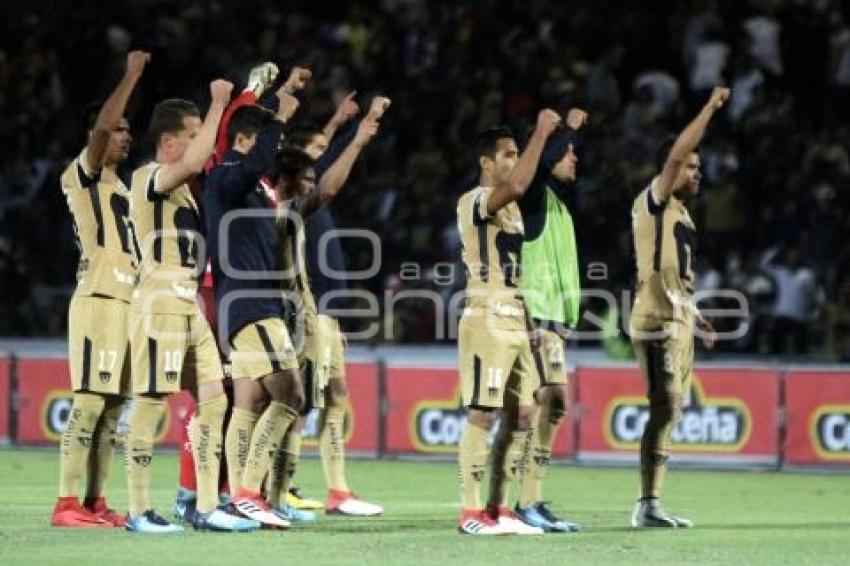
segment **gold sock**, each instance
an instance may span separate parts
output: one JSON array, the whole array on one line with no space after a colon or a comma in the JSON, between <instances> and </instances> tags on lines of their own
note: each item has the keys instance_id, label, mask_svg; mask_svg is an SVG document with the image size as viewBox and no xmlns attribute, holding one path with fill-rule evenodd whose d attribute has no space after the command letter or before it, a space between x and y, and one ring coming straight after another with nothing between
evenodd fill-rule
<instances>
[{"instance_id":1,"label":"gold sock","mask_svg":"<svg viewBox=\"0 0 850 566\"><path fill-rule=\"evenodd\" d=\"M225 439L225 448L229 488L231 496L235 496L241 485L243 472L247 459L252 435L258 419L257 414L234 406Z\"/></svg>"},{"instance_id":2,"label":"gold sock","mask_svg":"<svg viewBox=\"0 0 850 566\"><path fill-rule=\"evenodd\" d=\"M489 431L467 422L464 426L459 445L458 455L460 476L461 501L463 509L482 509L480 486L484 475L487 455L487 438Z\"/></svg>"},{"instance_id":3,"label":"gold sock","mask_svg":"<svg viewBox=\"0 0 850 566\"><path fill-rule=\"evenodd\" d=\"M152 508L150 497L150 480L155 438L158 425L165 411L165 403L163 399L141 396L135 396L132 402L125 453L125 462L127 469L128 485L129 513L130 517L135 517Z\"/></svg>"},{"instance_id":4,"label":"gold sock","mask_svg":"<svg viewBox=\"0 0 850 566\"><path fill-rule=\"evenodd\" d=\"M227 398L223 393L210 400L198 404L196 412L189 425L189 435L195 467L197 487L197 510L202 513L206 513L216 509L218 502L218 487L223 434L222 430L228 403Z\"/></svg>"},{"instance_id":5,"label":"gold sock","mask_svg":"<svg viewBox=\"0 0 850 566\"><path fill-rule=\"evenodd\" d=\"M61 436L60 453L60 478L59 493L60 497L80 496L80 484L86 471L94 433L104 405L104 398L100 395L88 393L75 393L68 423Z\"/></svg>"},{"instance_id":6,"label":"gold sock","mask_svg":"<svg viewBox=\"0 0 850 566\"><path fill-rule=\"evenodd\" d=\"M542 486L547 474L551 459L552 447L557 429L561 419L562 411L553 411L551 406L545 404L540 406L534 418L534 424L529 440L529 449L525 451L520 480L520 507L527 508L542 500Z\"/></svg>"},{"instance_id":7,"label":"gold sock","mask_svg":"<svg viewBox=\"0 0 850 566\"><path fill-rule=\"evenodd\" d=\"M500 430L492 450L490 493L488 500L488 505L505 505L509 496L510 485L517 477L518 471L523 463L523 448L527 446L531 429L511 430L507 423L504 419L500 426Z\"/></svg>"},{"instance_id":8,"label":"gold sock","mask_svg":"<svg viewBox=\"0 0 850 566\"><path fill-rule=\"evenodd\" d=\"M259 492L263 481L269 470L274 455L284 435L297 417L297 412L287 405L283 403L272 401L263 413L258 421L253 434L244 471L243 470L241 487L254 492Z\"/></svg>"},{"instance_id":9,"label":"gold sock","mask_svg":"<svg viewBox=\"0 0 850 566\"><path fill-rule=\"evenodd\" d=\"M641 498L659 498L661 493L664 478L669 457L668 449L669 437L674 421L670 411L666 409L661 409L654 416L652 411L646 425L640 444Z\"/></svg>"},{"instance_id":10,"label":"gold sock","mask_svg":"<svg viewBox=\"0 0 850 566\"><path fill-rule=\"evenodd\" d=\"M117 426L123 407L124 398L114 396L106 399L106 406L102 413L94 436L92 440L92 446L88 463L88 483L86 493L86 502L92 501L105 494L105 485L108 480L118 439Z\"/></svg>"},{"instance_id":11,"label":"gold sock","mask_svg":"<svg viewBox=\"0 0 850 566\"><path fill-rule=\"evenodd\" d=\"M346 411L345 406L332 406L321 410L321 423L319 445L322 466L328 488L333 490L350 491L345 476L344 420Z\"/></svg>"},{"instance_id":12,"label":"gold sock","mask_svg":"<svg viewBox=\"0 0 850 566\"><path fill-rule=\"evenodd\" d=\"M268 498L269 504L276 508L281 508L286 502L286 496L292 480L296 472L300 457L302 434L293 424L286 434L277 451L269 474Z\"/></svg>"}]
</instances>

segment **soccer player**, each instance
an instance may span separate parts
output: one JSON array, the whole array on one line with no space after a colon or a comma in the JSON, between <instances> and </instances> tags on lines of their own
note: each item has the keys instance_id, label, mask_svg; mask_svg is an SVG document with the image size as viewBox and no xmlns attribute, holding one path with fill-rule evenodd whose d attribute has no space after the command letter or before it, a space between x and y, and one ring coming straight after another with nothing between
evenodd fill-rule
<instances>
[{"instance_id":1,"label":"soccer player","mask_svg":"<svg viewBox=\"0 0 850 566\"><path fill-rule=\"evenodd\" d=\"M291 524L281 509L271 509L261 494L261 487L279 443L303 404L303 392L295 353L285 322L284 302L277 279L279 275L278 238L275 223L276 198L266 177L282 139L284 126L297 110L300 102L290 93L303 88L310 76L310 70L296 68L297 83L293 89L288 81L276 93L276 111L253 104L242 105L232 112L227 131L228 151L222 155L219 164L210 170L204 197L206 208L214 286L222 334L229 343L234 385L234 406L225 442L229 483L235 507L244 515L274 527L287 528Z\"/></svg>"},{"instance_id":2,"label":"soccer player","mask_svg":"<svg viewBox=\"0 0 850 566\"><path fill-rule=\"evenodd\" d=\"M534 352L534 359L540 378L540 385L535 392L535 409L530 449L524 451L524 461L520 471L520 499L515 509L518 516L528 524L542 528L546 532L574 532L581 529L577 524L557 518L543 499L542 488L551 457L552 445L559 425L567 409L567 374L564 355L565 335L578 321L581 296L578 258L572 218L565 204L567 183L575 180L577 159L574 152L573 135L587 119L587 114L579 109L570 109L566 121L569 128L559 128L548 141L533 181L524 196L518 202L524 224L524 239L521 252L522 294L536 334L537 347Z\"/></svg>"},{"instance_id":3,"label":"soccer player","mask_svg":"<svg viewBox=\"0 0 850 566\"><path fill-rule=\"evenodd\" d=\"M463 403L468 409L468 419L464 425L459 446L460 483L462 508L459 520L459 532L469 534L542 534L541 529L524 524L503 503L507 484L513 480L522 460L522 450L529 433L536 376L526 320L527 316L519 286L519 257L523 236L523 222L516 201L522 197L533 178L546 142L560 121L559 114L547 109L540 112L535 130L521 158L512 132L502 127L490 129L478 137L479 186L461 195L457 206L458 226L463 247L462 256L467 272L467 305L460 320L458 345L459 365ZM480 489L488 453L487 437L499 410L507 407L500 429L500 438L494 446L491 468L491 487L487 509L482 509Z\"/></svg>"},{"instance_id":4,"label":"soccer player","mask_svg":"<svg viewBox=\"0 0 850 566\"><path fill-rule=\"evenodd\" d=\"M205 171L209 172L214 166L220 163L224 155L230 148L227 143L229 126L234 112L244 106L255 105L274 82L279 72L278 68L273 62L265 62L251 69L246 86L240 95L231 101L224 113L218 129L214 154L205 164ZM173 507L174 517L183 520L190 519L195 507L196 499L196 482L193 459L187 425L194 413L193 404L181 422L183 435L181 442L178 489ZM217 338L217 315L213 285L212 266L209 262L199 291L205 307L204 311L212 330ZM220 490L219 499L222 503L230 500L230 491L227 479L226 458L223 458L220 476ZM295 68L284 87L288 92L295 92L300 76L300 68ZM226 374L225 389L231 400L233 396L228 364L224 366ZM213 239L216 235L218 223L212 224L208 210L207 215L208 233ZM224 348L218 343L220 356L226 361L228 348ZM225 427L229 424L232 408L231 402L225 415ZM268 105L276 107L276 103L263 99ZM277 101L277 96L272 94L271 98Z\"/></svg>"},{"instance_id":5,"label":"soccer player","mask_svg":"<svg viewBox=\"0 0 850 566\"><path fill-rule=\"evenodd\" d=\"M327 299L346 288L345 280L327 275L327 268L336 273L345 273L345 261L338 238L325 236L332 235L336 229L332 213L328 207L321 207L307 222L305 231L306 247L307 276L317 309L315 334L307 338L314 343L304 350L308 355L302 367L304 373L320 376L315 381L326 385L316 393L319 416L319 444L321 461L328 491L325 507L326 513L353 516L376 516L384 512L381 506L362 500L349 488L345 473L344 423L347 400L347 388L345 379L344 338L336 318L332 317L333 301ZM334 134L341 125L353 118L359 111L352 92L344 98L334 116L324 129L302 128L293 134L291 143L303 149L316 163L316 172L320 185L328 172L330 182L344 185L351 167L347 161L338 162L338 158L349 145L357 127L351 125L334 139ZM319 242L323 237L328 240L320 251ZM372 113L383 112L382 108L374 108ZM324 269L319 267L323 261Z\"/></svg>"},{"instance_id":6,"label":"soccer player","mask_svg":"<svg viewBox=\"0 0 850 566\"><path fill-rule=\"evenodd\" d=\"M256 522L231 515L217 508L222 429L227 403L222 384L223 372L213 336L197 302L198 271L203 268L199 252L201 227L198 208L189 186L213 151L216 130L230 95L232 83L218 79L210 84L212 102L202 124L198 108L187 100L167 99L154 107L149 133L156 146L155 160L135 170L132 177L130 214L133 249L138 259L139 279L133 295L129 318L134 395L125 450L130 506L126 527L129 531L143 533L168 533L183 530L179 525L172 525L153 510L150 499L150 470L156 431L165 409L165 397L182 389L191 390L197 401L197 411L189 426L198 482L197 509L193 517L193 526L198 529L233 531L253 530L259 526Z\"/></svg>"},{"instance_id":7,"label":"soccer player","mask_svg":"<svg viewBox=\"0 0 850 566\"><path fill-rule=\"evenodd\" d=\"M659 152L659 173L634 201L632 209L633 233L637 267L637 288L630 324L631 339L646 386L650 413L640 445L640 496L630 521L633 527L691 527L692 521L666 513L660 504L661 488L668 458L669 433L681 414L684 393L688 391L692 378L694 323L704 333L703 342L708 349L713 346L716 335L711 325L701 314L693 302L692 256L695 250L695 227L685 205L699 192L700 160L697 148L711 119L729 98L729 89L718 87L713 90L710 99L697 116L680 134L674 142L666 142Z\"/></svg>"},{"instance_id":8,"label":"soccer player","mask_svg":"<svg viewBox=\"0 0 850 566\"><path fill-rule=\"evenodd\" d=\"M89 131L87 145L76 159L71 162L61 176L61 186L73 218L76 239L81 254L77 276L77 286L70 302L68 335L71 382L74 394L68 425L62 435L60 451L60 492L50 522L55 526L80 527L122 527L125 518L108 507L102 492L109 472L114 451L117 422L129 387L128 339L126 321L135 273L127 232L128 191L117 174L117 166L126 160L132 139L128 122L124 116L125 107L150 57L149 53L134 51L128 54L125 74L101 108ZM89 475L84 505L79 502L80 484L88 470Z\"/></svg>"},{"instance_id":9,"label":"soccer player","mask_svg":"<svg viewBox=\"0 0 850 566\"><path fill-rule=\"evenodd\" d=\"M314 176L317 187L314 195L299 193L297 177L290 175L280 187L279 194L286 196L288 203L282 208L281 229L281 243L285 269L295 274L285 280L284 288L295 298L297 321L303 324L303 343L300 349L299 362L305 382L306 401L304 415L313 407L324 408L333 344L332 340L341 340L338 329L322 328L306 265L306 248L304 223L314 218L344 185L358 156L377 132L380 119L391 103L386 97L374 97L365 118L324 152L325 140L316 136L303 152L314 165L308 175ZM301 423L297 423L289 431L275 461L269 484L269 496L273 503L284 501L300 456ZM379 515L384 509L359 499L346 489L346 493L329 502L325 512L343 514L342 506L351 514L362 516ZM341 450L342 438L340 421L333 440L339 445L334 450L334 456L342 457ZM341 463L332 468L334 472L340 472ZM311 152L321 157L314 162ZM303 135L293 135L294 139L307 137ZM341 359L336 359L337 364L342 365Z\"/></svg>"}]
</instances>

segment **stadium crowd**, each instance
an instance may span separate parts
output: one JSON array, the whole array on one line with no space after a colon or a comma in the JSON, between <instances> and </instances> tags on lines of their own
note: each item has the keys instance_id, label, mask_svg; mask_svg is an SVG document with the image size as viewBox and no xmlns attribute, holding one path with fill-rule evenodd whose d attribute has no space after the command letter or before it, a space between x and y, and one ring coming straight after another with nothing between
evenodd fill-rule
<instances>
[{"instance_id":1,"label":"stadium crowd","mask_svg":"<svg viewBox=\"0 0 850 566\"><path fill-rule=\"evenodd\" d=\"M343 94L361 85L381 85L395 100L383 126L386 132L369 148L349 190L332 207L340 226L372 229L383 243L379 275L351 286L368 288L384 302L404 291L423 290L447 299L463 287L454 210L459 193L473 181L469 147L476 131L502 121L525 133L540 105L587 107L592 119L579 149L579 175L572 208L582 263L594 276L583 280L584 287L609 290L619 298L632 287L634 269L629 212L634 196L652 176L656 146L685 123L715 84L724 82L733 89L730 104L701 147L704 188L693 211L699 231L698 289L737 289L750 299L750 333L719 345L719 351L850 360L850 113L850 5L839 0L731 0L568 2L523 1L429 2L422 0L319 2L141 0L137 2L7 3L0 7L0 113L0 282L0 336L63 336L77 259L70 218L57 178L83 142L82 109L104 95L121 72L127 50L136 46L154 52L152 69L130 106L136 143L133 165L151 154L141 129L155 101L178 95L206 103L198 85L221 73L236 80L254 63L271 58L283 66L308 65L319 79L306 91L307 114L322 124ZM435 322L449 309L424 296L397 301L377 340L433 342ZM372 250L363 239L344 240L350 269L364 269L372 263Z\"/></svg>"}]
</instances>

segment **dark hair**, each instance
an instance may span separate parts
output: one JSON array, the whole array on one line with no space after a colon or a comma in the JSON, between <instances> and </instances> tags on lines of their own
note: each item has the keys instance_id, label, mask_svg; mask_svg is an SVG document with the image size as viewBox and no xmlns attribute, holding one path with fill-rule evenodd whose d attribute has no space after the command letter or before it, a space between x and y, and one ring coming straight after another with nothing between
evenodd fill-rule
<instances>
[{"instance_id":1,"label":"dark hair","mask_svg":"<svg viewBox=\"0 0 850 566\"><path fill-rule=\"evenodd\" d=\"M148 136L153 144L157 145L161 136L165 133L176 133L184 129L183 117L200 117L200 112L197 106L190 101L181 99L167 99L157 104L154 108L151 118Z\"/></svg>"},{"instance_id":2,"label":"dark hair","mask_svg":"<svg viewBox=\"0 0 850 566\"><path fill-rule=\"evenodd\" d=\"M250 136L256 134L267 124L271 121L273 116L270 111L262 107L254 105L248 105L240 107L232 113L227 130L227 143L228 147L232 146L238 133L246 136Z\"/></svg>"},{"instance_id":3,"label":"dark hair","mask_svg":"<svg viewBox=\"0 0 850 566\"><path fill-rule=\"evenodd\" d=\"M497 125L489 128L481 132L476 136L475 149L475 157L476 161L483 156L494 158L497 150L497 142L501 139L515 139L515 135L512 129L505 125Z\"/></svg>"},{"instance_id":4,"label":"dark hair","mask_svg":"<svg viewBox=\"0 0 850 566\"><path fill-rule=\"evenodd\" d=\"M655 160L656 171L660 173L664 167L671 150L675 144L676 138L672 137L668 137L659 145L656 151ZM693 152L699 154L699 148L695 148Z\"/></svg>"},{"instance_id":5,"label":"dark hair","mask_svg":"<svg viewBox=\"0 0 850 566\"><path fill-rule=\"evenodd\" d=\"M323 130L316 123L306 123L300 125L287 137L286 141L288 145L291 145L303 150L312 142L315 136L323 133Z\"/></svg>"},{"instance_id":6,"label":"dark hair","mask_svg":"<svg viewBox=\"0 0 850 566\"><path fill-rule=\"evenodd\" d=\"M273 184L277 184L282 178L287 181L291 181L301 175L308 169L314 166L314 161L305 153L299 148L292 146L286 146L276 154L274 161L269 172L269 177Z\"/></svg>"}]
</instances>

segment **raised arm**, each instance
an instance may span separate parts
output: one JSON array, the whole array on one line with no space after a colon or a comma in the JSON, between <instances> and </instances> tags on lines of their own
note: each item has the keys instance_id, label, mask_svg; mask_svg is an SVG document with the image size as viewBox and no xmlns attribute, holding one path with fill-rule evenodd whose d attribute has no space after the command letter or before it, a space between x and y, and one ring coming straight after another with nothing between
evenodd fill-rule
<instances>
[{"instance_id":1,"label":"raised arm","mask_svg":"<svg viewBox=\"0 0 850 566\"><path fill-rule=\"evenodd\" d=\"M345 95L338 105L334 114L322 130L328 141L332 140L339 128L344 124L355 117L359 112L359 107L354 98L358 92L354 90Z\"/></svg>"},{"instance_id":2,"label":"raised arm","mask_svg":"<svg viewBox=\"0 0 850 566\"><path fill-rule=\"evenodd\" d=\"M229 100L233 84L220 78L210 83L211 102L205 118L196 137L190 142L183 155L178 161L161 166L157 175L156 191L161 192L168 192L180 186L202 171L206 161L213 154L218 126Z\"/></svg>"},{"instance_id":3,"label":"raised arm","mask_svg":"<svg viewBox=\"0 0 850 566\"><path fill-rule=\"evenodd\" d=\"M561 120L561 116L551 109L545 109L539 112L535 129L529 141L516 164L507 182L496 183L487 202L487 213L492 215L511 202L518 200L524 195L536 173L546 142Z\"/></svg>"},{"instance_id":4,"label":"raised arm","mask_svg":"<svg viewBox=\"0 0 850 566\"><path fill-rule=\"evenodd\" d=\"M663 201L668 200L673 193L677 175L682 165L688 157L697 147L704 135L707 126L716 111L720 109L729 97L730 89L722 87L715 87L709 100L697 116L680 134L671 148L654 189L655 197Z\"/></svg>"},{"instance_id":5,"label":"raised arm","mask_svg":"<svg viewBox=\"0 0 850 566\"><path fill-rule=\"evenodd\" d=\"M339 156L317 181L316 191L305 200L301 212L305 217L310 216L313 212L333 199L345 183L356 161L363 149L377 133L380 119L391 104L391 99L384 97L376 97L372 100L369 113L360 123L352 140Z\"/></svg>"},{"instance_id":6,"label":"raised arm","mask_svg":"<svg viewBox=\"0 0 850 566\"><path fill-rule=\"evenodd\" d=\"M128 100L144 70L145 65L150 61L150 54L143 51L133 51L127 54L126 70L122 78L112 93L102 106L94 124L87 145L87 165L94 170L101 169L106 158L110 136L119 123L124 114Z\"/></svg>"}]
</instances>

